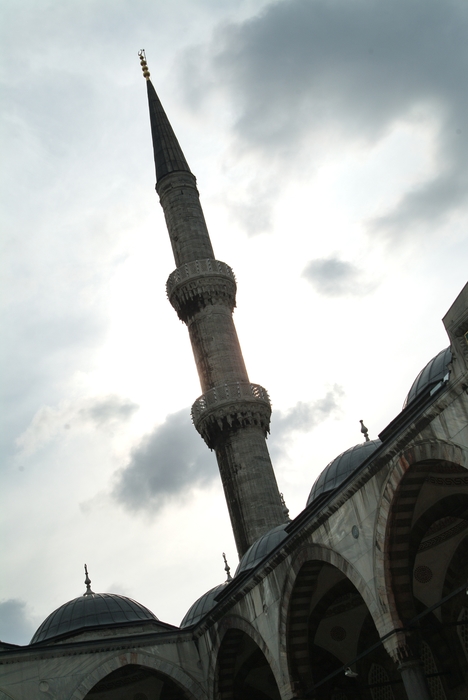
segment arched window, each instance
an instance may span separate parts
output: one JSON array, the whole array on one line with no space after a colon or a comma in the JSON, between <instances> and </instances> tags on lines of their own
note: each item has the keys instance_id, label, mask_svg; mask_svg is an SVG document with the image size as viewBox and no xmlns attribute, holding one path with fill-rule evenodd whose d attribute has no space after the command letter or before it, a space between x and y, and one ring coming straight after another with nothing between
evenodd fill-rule
<instances>
[{"instance_id":1,"label":"arched window","mask_svg":"<svg viewBox=\"0 0 468 700\"><path fill-rule=\"evenodd\" d=\"M447 700L446 696L440 677L431 674L438 674L438 669L431 649L427 643L423 641L421 644L421 659L423 663L430 691L433 700Z\"/></svg>"},{"instance_id":2,"label":"arched window","mask_svg":"<svg viewBox=\"0 0 468 700\"><path fill-rule=\"evenodd\" d=\"M370 689L372 700L394 700L394 694L390 685L389 686L390 679L384 667L379 664L373 664L371 666L368 676L368 682Z\"/></svg>"}]
</instances>

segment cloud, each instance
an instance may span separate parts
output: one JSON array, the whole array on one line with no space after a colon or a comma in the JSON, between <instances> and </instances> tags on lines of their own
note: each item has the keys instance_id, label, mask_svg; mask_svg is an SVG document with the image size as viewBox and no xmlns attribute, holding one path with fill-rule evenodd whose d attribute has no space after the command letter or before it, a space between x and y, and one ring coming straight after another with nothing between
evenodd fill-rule
<instances>
[{"instance_id":1,"label":"cloud","mask_svg":"<svg viewBox=\"0 0 468 700\"><path fill-rule=\"evenodd\" d=\"M303 272L303 276L307 279L317 292L323 295L332 297L348 295L360 296L366 293L371 289L370 285L363 280L363 276L361 270L351 262L341 260L335 256L321 259L316 259L309 262Z\"/></svg>"},{"instance_id":2,"label":"cloud","mask_svg":"<svg viewBox=\"0 0 468 700\"><path fill-rule=\"evenodd\" d=\"M17 438L16 442L23 456L33 454L68 429L88 427L111 430L118 425L128 421L138 409L138 405L128 399L115 395L108 395L104 397L94 397L83 399L77 402L63 401L56 407L42 406L36 413L27 429Z\"/></svg>"},{"instance_id":3,"label":"cloud","mask_svg":"<svg viewBox=\"0 0 468 700\"><path fill-rule=\"evenodd\" d=\"M394 207L367 222L371 230L394 237L412 234L424 224L442 221L466 206L468 131L464 128L468 97L463 87L468 66L468 15L463 4L456 0L396 0L388 5L376 0L327 2L323 0L291 0L270 5L256 17L220 28L210 46L192 49L180 65L192 108L223 94L232 115L233 151L238 159L245 153L255 152L260 161L252 180L258 179L258 170L263 164L262 178L268 178L273 186L269 206L274 204L278 180L284 181L285 174L301 177L308 161L333 155L341 157L344 148L371 148L403 121L429 131L434 159L433 172L422 175L419 183L401 194Z\"/></svg>"},{"instance_id":4,"label":"cloud","mask_svg":"<svg viewBox=\"0 0 468 700\"><path fill-rule=\"evenodd\" d=\"M128 464L118 472L112 494L113 498L130 511L154 514L170 502L182 502L193 493L193 489L202 488L219 476L214 453L210 452L190 422L190 409L186 408L176 413L168 415L165 422L143 438L133 450ZM283 452L286 442L296 432L306 432L339 412L343 389L335 384L322 398L310 403L299 402L287 412L275 411L273 415L271 434L268 442L271 453L275 456Z\"/></svg>"},{"instance_id":5,"label":"cloud","mask_svg":"<svg viewBox=\"0 0 468 700\"><path fill-rule=\"evenodd\" d=\"M23 645L28 644L35 631L37 626L35 622L28 614L26 605L23 601L16 599L8 599L0 602L0 639L4 642Z\"/></svg>"},{"instance_id":6,"label":"cloud","mask_svg":"<svg viewBox=\"0 0 468 700\"><path fill-rule=\"evenodd\" d=\"M90 400L87 405L79 410L79 415L95 423L98 427L116 422L128 421L138 409L138 405L128 399L123 398L115 395L109 395L100 399L98 398Z\"/></svg>"},{"instance_id":7,"label":"cloud","mask_svg":"<svg viewBox=\"0 0 468 700\"><path fill-rule=\"evenodd\" d=\"M218 475L215 459L191 423L190 409L186 408L176 413L168 415L165 422L144 438L132 451L129 463L118 473L112 496L130 511L145 511L153 514L168 502L177 499L180 503L196 488L200 488L210 483Z\"/></svg>"},{"instance_id":8,"label":"cloud","mask_svg":"<svg viewBox=\"0 0 468 700\"><path fill-rule=\"evenodd\" d=\"M269 449L273 456L278 457L285 451L287 441L297 432L309 432L328 419L339 414L341 401L344 395L342 387L335 384L323 397L312 402L299 402L293 407L287 411L274 411L272 415L271 436L269 440Z\"/></svg>"}]
</instances>

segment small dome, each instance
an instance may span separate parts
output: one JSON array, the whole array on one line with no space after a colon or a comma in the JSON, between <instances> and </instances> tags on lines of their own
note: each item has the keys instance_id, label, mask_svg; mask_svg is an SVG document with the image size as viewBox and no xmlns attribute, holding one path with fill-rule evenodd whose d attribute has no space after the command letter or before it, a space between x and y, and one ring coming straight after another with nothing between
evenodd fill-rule
<instances>
[{"instance_id":1,"label":"small dome","mask_svg":"<svg viewBox=\"0 0 468 700\"><path fill-rule=\"evenodd\" d=\"M139 623L143 621L158 621L157 617L144 606L129 598L114 594L96 594L92 593L78 597L66 603L50 614L37 630L32 639L31 644L57 638L93 628L100 627L125 625Z\"/></svg>"},{"instance_id":2,"label":"small dome","mask_svg":"<svg viewBox=\"0 0 468 700\"><path fill-rule=\"evenodd\" d=\"M288 536L285 530L288 523L284 523L274 528L262 536L252 544L243 556L235 572L235 576L242 572L250 569L256 566L261 561L283 540Z\"/></svg>"},{"instance_id":3,"label":"small dome","mask_svg":"<svg viewBox=\"0 0 468 700\"><path fill-rule=\"evenodd\" d=\"M342 453L326 466L315 482L311 490L307 503L308 506L319 496L324 493L334 490L374 452L381 444L380 439L371 440L358 444Z\"/></svg>"},{"instance_id":4,"label":"small dome","mask_svg":"<svg viewBox=\"0 0 468 700\"><path fill-rule=\"evenodd\" d=\"M226 585L227 582L220 584L211 589L199 598L190 608L184 617L180 625L181 628L189 626L197 622L213 608L216 603L215 598Z\"/></svg>"},{"instance_id":5,"label":"small dome","mask_svg":"<svg viewBox=\"0 0 468 700\"><path fill-rule=\"evenodd\" d=\"M408 405L419 396L433 388L436 384L445 378L449 371L448 366L452 359L452 355L450 346L436 355L421 371L416 378L405 400L403 407Z\"/></svg>"}]
</instances>

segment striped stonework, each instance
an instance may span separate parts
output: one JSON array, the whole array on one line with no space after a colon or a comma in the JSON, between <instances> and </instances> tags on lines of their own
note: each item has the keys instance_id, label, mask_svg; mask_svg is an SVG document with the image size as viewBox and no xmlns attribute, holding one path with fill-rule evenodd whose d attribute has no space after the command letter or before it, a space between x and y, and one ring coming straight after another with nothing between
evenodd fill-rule
<instances>
[{"instance_id":1,"label":"striped stonework","mask_svg":"<svg viewBox=\"0 0 468 700\"><path fill-rule=\"evenodd\" d=\"M414 445L396 457L390 465L387 482L381 499L376 530L376 582L380 601L389 614L389 629L401 627L404 619L408 620L415 615L412 594L414 552L411 551L410 540L414 511L422 486L427 478L446 466L459 472L463 471L464 457L462 450L457 446L442 442L426 441Z\"/></svg>"},{"instance_id":2,"label":"striped stonework","mask_svg":"<svg viewBox=\"0 0 468 700\"><path fill-rule=\"evenodd\" d=\"M290 668L291 676L294 682L299 682L304 690L310 687L313 682L310 662L308 632L309 626L310 602L317 583L318 576L323 566L323 561L307 561L302 566L297 576L290 600L288 633Z\"/></svg>"},{"instance_id":3,"label":"striped stonework","mask_svg":"<svg viewBox=\"0 0 468 700\"><path fill-rule=\"evenodd\" d=\"M244 633L238 629L228 631L224 638L220 648L218 657L217 680L217 691L215 697L220 700L232 700L234 697L234 683L236 660L237 660L242 639Z\"/></svg>"},{"instance_id":4,"label":"striped stonework","mask_svg":"<svg viewBox=\"0 0 468 700\"><path fill-rule=\"evenodd\" d=\"M181 668L154 655L142 651L119 653L105 660L96 668L96 658L90 659L90 666L94 670L81 682L69 700L84 700L91 689L101 680L111 673L128 664L134 664L154 670L173 681L182 691L186 700L207 700L207 695L200 685Z\"/></svg>"},{"instance_id":5,"label":"striped stonework","mask_svg":"<svg viewBox=\"0 0 468 700\"><path fill-rule=\"evenodd\" d=\"M236 674L236 661L242 645L243 638L247 636L253 641L265 659L272 673L278 688L285 684L280 681L281 674L269 648L255 628L247 621L236 615L225 617L217 630L218 645L213 650L213 655L216 659L214 678L214 697L218 700L232 700L234 696L234 681Z\"/></svg>"}]
</instances>

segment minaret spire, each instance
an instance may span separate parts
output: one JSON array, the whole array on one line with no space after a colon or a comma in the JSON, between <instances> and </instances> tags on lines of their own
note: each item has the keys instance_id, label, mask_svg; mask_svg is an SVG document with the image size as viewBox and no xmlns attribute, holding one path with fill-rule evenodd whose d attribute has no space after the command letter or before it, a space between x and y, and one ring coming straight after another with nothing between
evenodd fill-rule
<instances>
[{"instance_id":1,"label":"minaret spire","mask_svg":"<svg viewBox=\"0 0 468 700\"><path fill-rule=\"evenodd\" d=\"M234 274L229 266L215 259L199 198L196 182L152 84L144 52L139 53L147 84L157 183L156 187L165 216L177 268L169 277L167 284L168 298L182 321L187 325L203 393L192 406L192 418L196 428L210 448L216 453L239 556L258 538L274 527L285 522L284 510L266 444L266 436L269 430L271 408L267 391L249 380L232 316L235 305L236 285Z\"/></svg>"},{"instance_id":2,"label":"minaret spire","mask_svg":"<svg viewBox=\"0 0 468 700\"><path fill-rule=\"evenodd\" d=\"M146 78L152 135L153 140L154 156L157 182L168 173L178 171L184 171L190 173L190 170L184 155L157 94L150 80L150 74L147 65L145 51L140 49L139 55L144 77Z\"/></svg>"}]
</instances>

